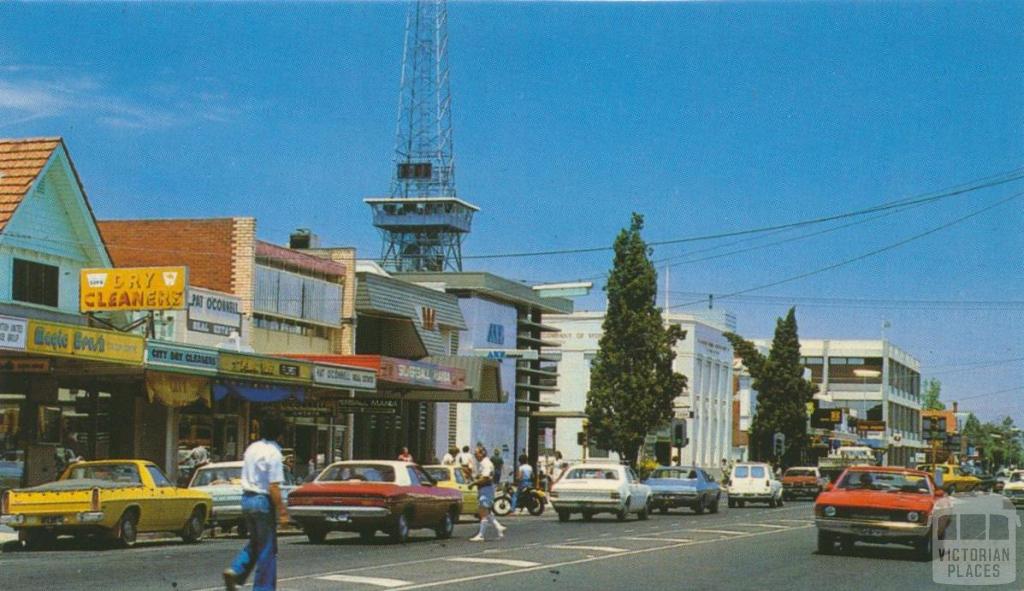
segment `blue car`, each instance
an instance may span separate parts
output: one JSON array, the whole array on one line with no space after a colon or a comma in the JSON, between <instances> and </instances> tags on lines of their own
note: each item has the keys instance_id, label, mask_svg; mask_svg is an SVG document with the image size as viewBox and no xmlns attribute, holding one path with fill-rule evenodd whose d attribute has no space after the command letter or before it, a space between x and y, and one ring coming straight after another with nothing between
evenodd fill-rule
<instances>
[{"instance_id":1,"label":"blue car","mask_svg":"<svg viewBox=\"0 0 1024 591\"><path fill-rule=\"evenodd\" d=\"M666 514L670 509L684 507L692 509L695 513L700 514L706 511L717 514L722 489L715 480L700 467L657 467L645 482L652 490L651 508Z\"/></svg>"}]
</instances>

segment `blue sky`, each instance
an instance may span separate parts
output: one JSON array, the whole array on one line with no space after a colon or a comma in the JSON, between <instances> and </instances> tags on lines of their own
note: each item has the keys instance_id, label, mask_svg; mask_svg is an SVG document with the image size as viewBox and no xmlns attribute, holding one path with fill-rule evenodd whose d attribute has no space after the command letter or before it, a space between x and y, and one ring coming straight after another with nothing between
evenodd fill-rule
<instances>
[{"instance_id":1,"label":"blue sky","mask_svg":"<svg viewBox=\"0 0 1024 591\"><path fill-rule=\"evenodd\" d=\"M863 208L1024 166L1024 43L1022 3L455 3L448 7L458 194L482 207L463 252L472 255L607 245L634 209L647 215L646 237L658 240L758 227ZM330 245L354 245L368 258L379 254L379 241L362 198L386 194L389 185L405 5L401 3L291 4L1 4L0 14L0 136L64 135L99 218L254 215L263 238L283 243L292 227L311 227ZM962 398L985 419L1008 413L1024 423L1022 200L1015 201L876 257L734 300L717 301L737 314L741 334L769 337L776 317L795 302L802 336L813 338L877 338L884 318L892 323L886 335L923 362L925 375L942 379L946 399ZM849 259L920 233L1024 190L1022 180L828 233L711 260L686 261L822 230L815 227L722 247L726 240L658 247L655 258L678 257L671 271L671 300L678 303L758 286ZM597 276L608 270L609 252L571 256L467 260L467 266L530 281L555 281ZM579 306L601 308L600 290ZM837 298L881 300L851 306ZM922 301L981 302L940 306Z\"/></svg>"}]
</instances>

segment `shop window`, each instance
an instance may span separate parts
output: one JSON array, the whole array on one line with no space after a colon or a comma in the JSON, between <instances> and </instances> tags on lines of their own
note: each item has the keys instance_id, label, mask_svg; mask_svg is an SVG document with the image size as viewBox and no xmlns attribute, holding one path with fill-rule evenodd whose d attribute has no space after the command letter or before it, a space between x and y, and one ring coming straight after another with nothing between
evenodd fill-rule
<instances>
[{"instance_id":1,"label":"shop window","mask_svg":"<svg viewBox=\"0 0 1024 591\"><path fill-rule=\"evenodd\" d=\"M12 296L13 300L53 307L57 307L59 299L59 267L15 258L13 262L12 285Z\"/></svg>"}]
</instances>

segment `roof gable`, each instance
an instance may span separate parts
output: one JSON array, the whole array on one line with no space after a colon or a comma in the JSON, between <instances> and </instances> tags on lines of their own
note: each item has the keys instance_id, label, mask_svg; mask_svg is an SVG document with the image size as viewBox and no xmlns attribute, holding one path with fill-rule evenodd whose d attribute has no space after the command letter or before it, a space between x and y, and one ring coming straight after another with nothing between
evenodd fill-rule
<instances>
[{"instance_id":1,"label":"roof gable","mask_svg":"<svg viewBox=\"0 0 1024 591\"><path fill-rule=\"evenodd\" d=\"M25 139L0 139L0 231L2 231L49 161L55 149L62 144L61 138L29 138Z\"/></svg>"}]
</instances>

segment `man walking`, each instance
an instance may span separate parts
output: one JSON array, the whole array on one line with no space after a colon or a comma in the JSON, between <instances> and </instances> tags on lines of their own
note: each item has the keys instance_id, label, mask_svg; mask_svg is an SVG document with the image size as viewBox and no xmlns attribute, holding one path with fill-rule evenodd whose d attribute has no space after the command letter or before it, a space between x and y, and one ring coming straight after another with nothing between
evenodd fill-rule
<instances>
[{"instance_id":1,"label":"man walking","mask_svg":"<svg viewBox=\"0 0 1024 591\"><path fill-rule=\"evenodd\" d=\"M244 454L244 464L241 475L243 516L249 533L249 542L237 556L229 569L223 572L225 587L228 591L235 591L238 585L244 584L250 574L255 570L253 591L271 591L276 589L276 555L277 551L276 530L278 524L283 525L288 522L288 515L282 500L280 487L284 479L282 454L277 442L284 429L284 422L279 416L270 416L261 421L261 439L249 445Z\"/></svg>"},{"instance_id":2,"label":"man walking","mask_svg":"<svg viewBox=\"0 0 1024 591\"><path fill-rule=\"evenodd\" d=\"M494 497L494 467L485 450L482 446L478 446L475 451L475 458L477 462L477 469L470 487L476 487L478 494L478 516L480 520L480 528L478 534L469 540L476 542L497 539L501 539L505 528L498 524L492 512Z\"/></svg>"}]
</instances>

